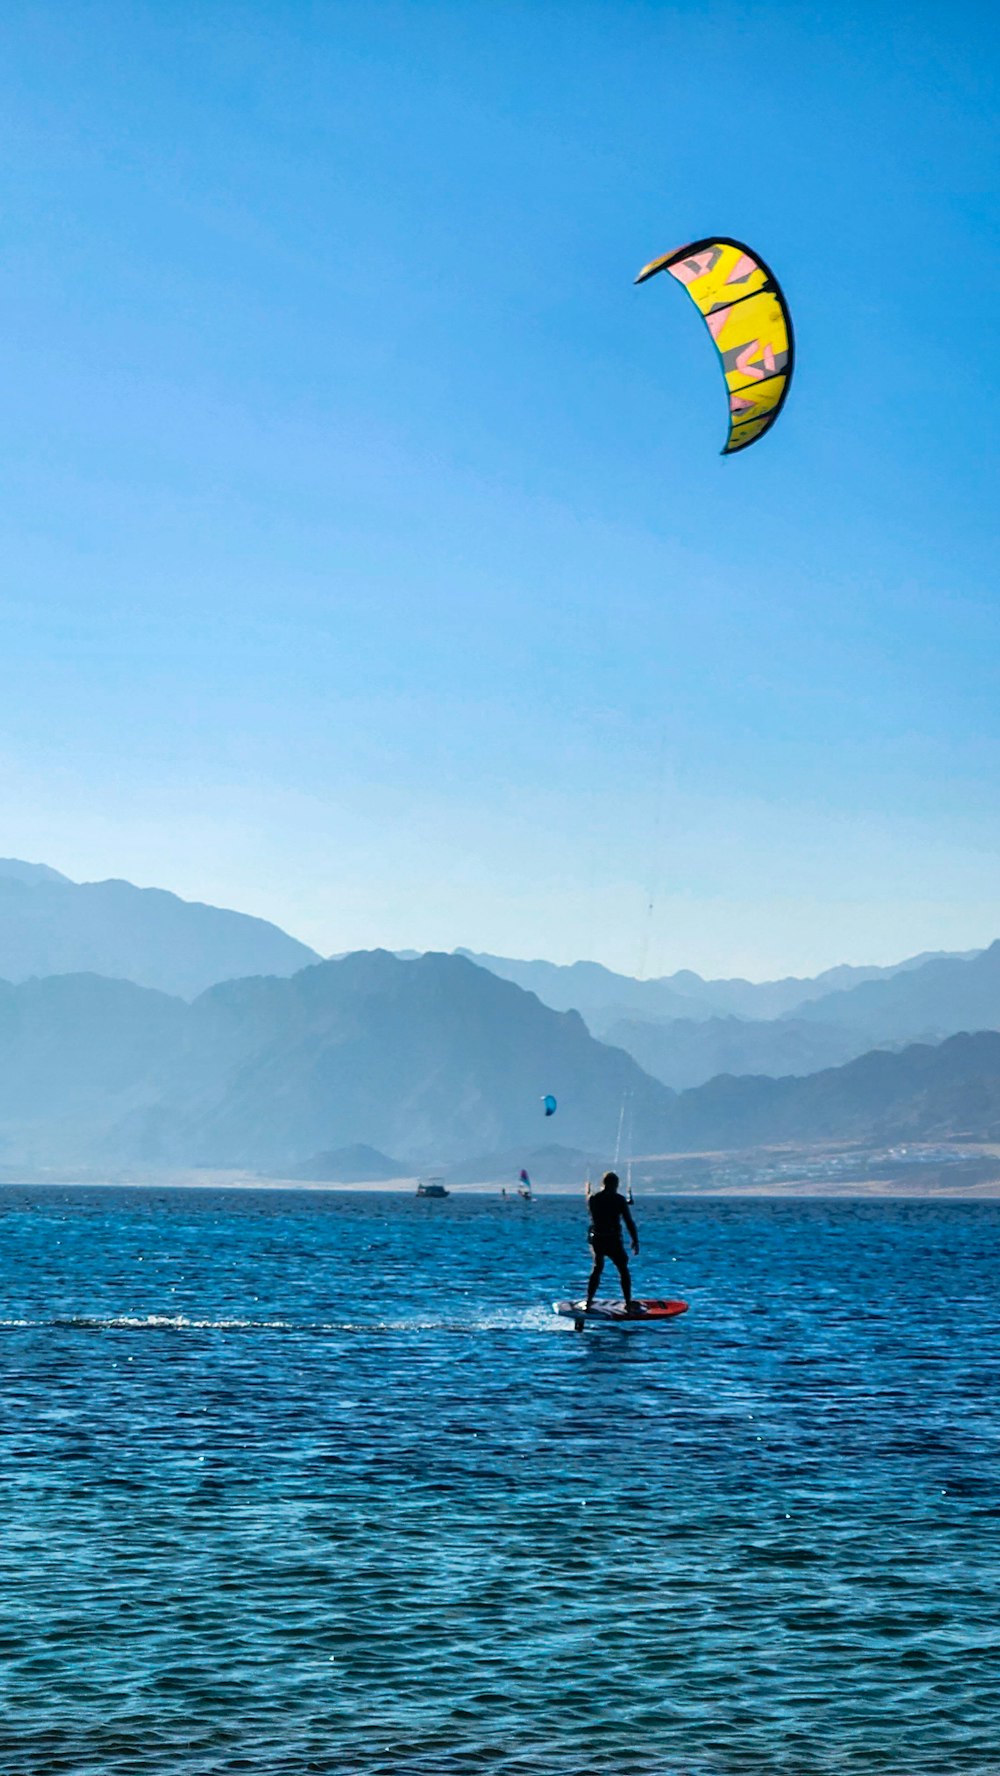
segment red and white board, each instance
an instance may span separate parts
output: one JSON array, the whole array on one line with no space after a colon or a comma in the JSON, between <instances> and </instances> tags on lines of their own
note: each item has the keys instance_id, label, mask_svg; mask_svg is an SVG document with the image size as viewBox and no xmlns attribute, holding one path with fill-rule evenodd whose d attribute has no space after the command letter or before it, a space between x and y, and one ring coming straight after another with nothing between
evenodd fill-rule
<instances>
[{"instance_id":1,"label":"red and white board","mask_svg":"<svg viewBox=\"0 0 1000 1776\"><path fill-rule=\"evenodd\" d=\"M688 1311L688 1303L678 1299L637 1298L633 1300L631 1313L627 1314L623 1301L596 1299L588 1309L584 1300L561 1300L553 1303L554 1312L579 1324L589 1320L632 1326L647 1324L660 1324Z\"/></svg>"}]
</instances>

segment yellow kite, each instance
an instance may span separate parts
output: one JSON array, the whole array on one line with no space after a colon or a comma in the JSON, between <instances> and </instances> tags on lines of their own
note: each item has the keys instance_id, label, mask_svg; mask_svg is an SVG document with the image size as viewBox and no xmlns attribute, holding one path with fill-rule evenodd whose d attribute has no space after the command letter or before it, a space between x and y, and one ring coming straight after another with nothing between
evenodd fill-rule
<instances>
[{"instance_id":1,"label":"yellow kite","mask_svg":"<svg viewBox=\"0 0 1000 1776\"><path fill-rule=\"evenodd\" d=\"M774 424L787 396L793 371L794 345L791 318L779 283L763 260L742 242L722 237L702 239L646 264L635 281L639 284L664 270L684 286L703 316L719 353L729 396L730 416L729 431L723 454L734 454L756 441Z\"/></svg>"}]
</instances>

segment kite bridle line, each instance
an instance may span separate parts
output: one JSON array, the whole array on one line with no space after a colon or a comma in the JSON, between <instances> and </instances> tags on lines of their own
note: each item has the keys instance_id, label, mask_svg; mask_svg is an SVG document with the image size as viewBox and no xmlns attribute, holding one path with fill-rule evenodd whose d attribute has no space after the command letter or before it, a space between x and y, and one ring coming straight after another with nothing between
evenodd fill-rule
<instances>
[{"instance_id":1,"label":"kite bridle line","mask_svg":"<svg viewBox=\"0 0 1000 1776\"><path fill-rule=\"evenodd\" d=\"M661 728L649 849L650 862L645 891L645 907L641 918L635 979L640 982L646 978L656 902L661 876L661 855L664 799L668 746L666 723ZM634 1202L632 1186L634 1121L632 1088L626 1085L623 1090L615 1148L614 1165L617 1171L621 1154L623 1133L626 1133L626 1199L630 1205ZM626 1106L629 1112L627 1132L625 1128Z\"/></svg>"},{"instance_id":2,"label":"kite bridle line","mask_svg":"<svg viewBox=\"0 0 1000 1776\"><path fill-rule=\"evenodd\" d=\"M620 1156L624 1119L626 1102L630 1089L626 1087L623 1092L619 1116L613 1163L616 1170Z\"/></svg>"},{"instance_id":3,"label":"kite bridle line","mask_svg":"<svg viewBox=\"0 0 1000 1776\"><path fill-rule=\"evenodd\" d=\"M622 1144L626 1107L629 1109L629 1120L626 1159L626 1201L631 1205L633 1201L632 1188L632 1130L633 1126L632 1107L632 1089L626 1086L622 1096L614 1154L614 1170L618 1168Z\"/></svg>"}]
</instances>

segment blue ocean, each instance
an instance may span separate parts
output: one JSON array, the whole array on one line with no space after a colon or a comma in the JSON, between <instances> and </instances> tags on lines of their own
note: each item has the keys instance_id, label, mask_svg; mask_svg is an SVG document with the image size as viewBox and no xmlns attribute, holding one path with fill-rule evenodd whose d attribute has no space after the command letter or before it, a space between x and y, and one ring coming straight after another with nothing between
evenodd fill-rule
<instances>
[{"instance_id":1,"label":"blue ocean","mask_svg":"<svg viewBox=\"0 0 1000 1776\"><path fill-rule=\"evenodd\" d=\"M574 1329L551 1314L551 1298L581 1291L588 1267L582 1200L453 1196L445 1203L374 1193L10 1187L1 1190L0 1770L7 1776L803 1776L998 1776L1000 1759L1000 1203L640 1199L639 1293L684 1295L691 1312L664 1327Z\"/></svg>"}]
</instances>

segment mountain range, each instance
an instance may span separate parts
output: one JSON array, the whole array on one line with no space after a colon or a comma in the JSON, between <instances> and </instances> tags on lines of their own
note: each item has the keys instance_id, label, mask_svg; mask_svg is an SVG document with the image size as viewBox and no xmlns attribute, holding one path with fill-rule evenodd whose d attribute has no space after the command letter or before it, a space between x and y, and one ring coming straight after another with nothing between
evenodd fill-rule
<instances>
[{"instance_id":1,"label":"mountain range","mask_svg":"<svg viewBox=\"0 0 1000 1776\"><path fill-rule=\"evenodd\" d=\"M789 977L759 984L738 978L707 980L690 970L682 970L664 978L634 979L587 960L561 966L542 960L525 961L459 949L458 953L529 991L556 1009L577 1009L595 1032L602 1035L610 1023L630 1014L659 1021L671 1019L703 1020L718 1016L766 1020L795 1014L799 1008L834 993L846 993L858 985L889 979L901 972L919 969L942 953L925 953L886 967L839 965L810 978ZM979 952L969 951L961 959L973 957Z\"/></svg>"},{"instance_id":2,"label":"mountain range","mask_svg":"<svg viewBox=\"0 0 1000 1776\"><path fill-rule=\"evenodd\" d=\"M676 1097L663 1126L669 1152L738 1149L762 1145L863 1142L877 1145L917 1141L1000 1142L1000 1031L954 1035L939 1045L914 1044L896 1053L875 1051L842 1066L801 1078L778 1079L721 1077Z\"/></svg>"},{"instance_id":3,"label":"mountain range","mask_svg":"<svg viewBox=\"0 0 1000 1776\"><path fill-rule=\"evenodd\" d=\"M560 1006L574 995L591 1031L602 1040L625 1048L647 1072L678 1091L699 1085L722 1073L771 1076L804 1075L846 1062L876 1047L896 1047L917 1041L937 1041L957 1032L1000 1028L1000 945L999 941L985 950L958 955L920 955L888 969L841 967L809 980L791 979L759 985L743 981L704 981L686 971L661 981L631 981L589 962L569 967L478 957L479 962L537 992L547 1003ZM698 1009L683 1016L661 1009L675 1003L677 982L682 982ZM730 1009L723 1016L708 1009L711 1001L749 1008L742 1014ZM748 1014L753 1005L772 1008L766 1016Z\"/></svg>"},{"instance_id":4,"label":"mountain range","mask_svg":"<svg viewBox=\"0 0 1000 1776\"><path fill-rule=\"evenodd\" d=\"M673 1095L623 1052L596 1042L576 1012L560 1013L457 956L427 954L409 963L379 950L316 965L288 979L251 977L214 987L190 1004L149 989L89 975L65 976L0 987L0 1160L38 1165L74 1161L294 1169L310 1159L359 1142L430 1167L471 1154L534 1145L547 1124L541 1101L544 1091L557 1096L560 1136L580 1148L611 1152L626 1097L639 1143L654 1144Z\"/></svg>"},{"instance_id":5,"label":"mountain range","mask_svg":"<svg viewBox=\"0 0 1000 1776\"><path fill-rule=\"evenodd\" d=\"M960 956L924 955L887 967L839 966L811 978L755 983L740 979L706 980L688 969L654 980L635 980L586 960L567 966L456 951L498 977L519 985L555 1010L577 1010L597 1038L626 1049L644 1069L676 1090L703 1083L718 1073L804 1074L849 1060L869 1048L1000 1025L996 945L983 966L979 951ZM267 921L122 881L76 883L47 865L3 858L0 862L0 977L12 981L83 972L134 982L187 1000L226 980L261 974L286 978L319 959L316 952Z\"/></svg>"},{"instance_id":6,"label":"mountain range","mask_svg":"<svg viewBox=\"0 0 1000 1776\"><path fill-rule=\"evenodd\" d=\"M699 1085L721 1074L779 1076L808 1074L827 1067L840 1065L876 1045L851 1029L798 1018L750 1021L728 1016L701 1020L679 1019L652 1021L629 1017L613 1020L599 1030L602 1040L625 1049L646 1071L679 1092Z\"/></svg>"},{"instance_id":7,"label":"mountain range","mask_svg":"<svg viewBox=\"0 0 1000 1776\"><path fill-rule=\"evenodd\" d=\"M333 1179L358 1166L372 1179L419 1165L477 1177L529 1153L551 1174L614 1152L626 1104L633 1152L665 1153L796 1141L994 1138L1000 1019L1000 942L980 952L912 958L894 968L834 969L810 981L705 981L686 970L660 981L632 981L590 962L567 967L484 956L361 952L327 962L267 922L121 882L76 884L44 865L0 862L0 953L10 979L0 982L0 1160L10 1166L78 1163L239 1166ZM560 1100L555 1149L542 1146L541 1094L552 1090Z\"/></svg>"},{"instance_id":8,"label":"mountain range","mask_svg":"<svg viewBox=\"0 0 1000 1776\"><path fill-rule=\"evenodd\" d=\"M251 978L214 987L193 1002L96 976L65 976L0 986L0 1159L7 1168L68 1164L245 1167L286 1175L341 1177L351 1148L372 1177L415 1166L452 1166L454 1176L505 1176L525 1154L554 1176L562 1157L538 1146L544 1117L539 1086L558 1096L559 1138L599 1165L614 1153L625 1105L632 1152L659 1154L834 1141L1000 1140L1000 1033L990 1031L865 1056L803 1078L721 1077L678 1095L643 1073L627 1054L593 1039L577 1012L557 1013L526 992L457 956L427 954L409 962L376 950L309 967L289 979Z\"/></svg>"},{"instance_id":9,"label":"mountain range","mask_svg":"<svg viewBox=\"0 0 1000 1776\"><path fill-rule=\"evenodd\" d=\"M886 1041L898 1041L901 1035L925 1034L940 1037L961 1031L1000 1027L1000 940L970 959L951 957L933 958L911 972L899 972L890 978L862 983L849 992L839 991L798 1009L797 1017L804 1022L851 1030L864 1037L869 1045Z\"/></svg>"},{"instance_id":10,"label":"mountain range","mask_svg":"<svg viewBox=\"0 0 1000 1776\"><path fill-rule=\"evenodd\" d=\"M162 889L137 887L120 879L78 884L45 865L4 858L0 862L0 978L16 983L37 976L92 972L191 999L216 982L251 974L289 975L319 959L315 952L267 921L205 904L188 902Z\"/></svg>"}]
</instances>

